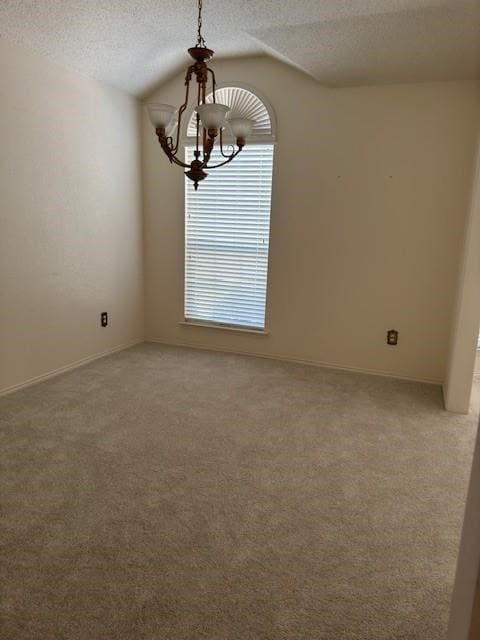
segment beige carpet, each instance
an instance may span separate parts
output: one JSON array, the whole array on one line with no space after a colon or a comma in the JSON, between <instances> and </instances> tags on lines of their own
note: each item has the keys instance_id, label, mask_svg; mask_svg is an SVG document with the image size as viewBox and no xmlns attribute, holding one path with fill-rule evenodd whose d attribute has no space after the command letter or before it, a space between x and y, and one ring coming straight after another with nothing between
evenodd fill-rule
<instances>
[{"instance_id":1,"label":"beige carpet","mask_svg":"<svg viewBox=\"0 0 480 640\"><path fill-rule=\"evenodd\" d=\"M0 636L8 640L408 640L440 640L445 632L476 420L443 412L439 387L253 358L143 344L0 400L2 533Z\"/></svg>"}]
</instances>

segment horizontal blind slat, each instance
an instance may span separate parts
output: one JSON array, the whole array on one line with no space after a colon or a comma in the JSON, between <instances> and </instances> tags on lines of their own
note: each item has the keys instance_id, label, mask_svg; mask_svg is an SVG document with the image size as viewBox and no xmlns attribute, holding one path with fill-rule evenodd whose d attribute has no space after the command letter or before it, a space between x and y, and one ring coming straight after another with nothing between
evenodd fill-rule
<instances>
[{"instance_id":1,"label":"horizontal blind slat","mask_svg":"<svg viewBox=\"0 0 480 640\"><path fill-rule=\"evenodd\" d=\"M232 163L210 172L205 182L200 184L196 193L190 180L185 180L185 319L214 322L221 324L264 329L268 261L272 175L273 163L273 145L245 147L242 152ZM211 157L211 165L223 161L216 148ZM193 160L193 148L186 147L186 162Z\"/></svg>"}]
</instances>

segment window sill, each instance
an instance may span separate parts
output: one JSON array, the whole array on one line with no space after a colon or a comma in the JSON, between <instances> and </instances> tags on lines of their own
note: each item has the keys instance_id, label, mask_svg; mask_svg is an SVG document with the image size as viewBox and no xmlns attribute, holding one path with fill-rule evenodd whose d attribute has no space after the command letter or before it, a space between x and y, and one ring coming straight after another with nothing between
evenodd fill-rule
<instances>
[{"instance_id":1,"label":"window sill","mask_svg":"<svg viewBox=\"0 0 480 640\"><path fill-rule=\"evenodd\" d=\"M263 336L269 335L269 331L265 329L251 329L247 328L224 325L197 321L184 321L179 322L180 325L185 326L189 326L205 328L221 330L226 331L244 333L251 334Z\"/></svg>"}]
</instances>

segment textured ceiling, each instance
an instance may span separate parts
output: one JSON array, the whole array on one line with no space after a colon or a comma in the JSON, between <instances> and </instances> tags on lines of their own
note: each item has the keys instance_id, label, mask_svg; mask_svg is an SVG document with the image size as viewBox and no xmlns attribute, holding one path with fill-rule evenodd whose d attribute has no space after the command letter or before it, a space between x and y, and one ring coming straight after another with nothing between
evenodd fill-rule
<instances>
[{"instance_id":1,"label":"textured ceiling","mask_svg":"<svg viewBox=\"0 0 480 640\"><path fill-rule=\"evenodd\" d=\"M204 34L208 45L223 57L267 53L302 69L328 86L480 78L480 0L204 0ZM137 95L143 95L184 66L187 60L185 50L196 42L196 0L0 0L0 35L91 76Z\"/></svg>"}]
</instances>

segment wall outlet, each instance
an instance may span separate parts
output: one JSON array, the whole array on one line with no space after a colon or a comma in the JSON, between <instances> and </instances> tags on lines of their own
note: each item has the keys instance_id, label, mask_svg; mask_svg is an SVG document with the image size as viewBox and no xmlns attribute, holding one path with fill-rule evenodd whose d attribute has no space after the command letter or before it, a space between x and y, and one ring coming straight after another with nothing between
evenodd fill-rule
<instances>
[{"instance_id":1,"label":"wall outlet","mask_svg":"<svg viewBox=\"0 0 480 640\"><path fill-rule=\"evenodd\" d=\"M102 312L101 315L101 325L102 327L106 327L108 324L108 313L106 312Z\"/></svg>"},{"instance_id":2,"label":"wall outlet","mask_svg":"<svg viewBox=\"0 0 480 640\"><path fill-rule=\"evenodd\" d=\"M392 346L396 346L398 343L398 331L397 331L393 329L387 331L387 344Z\"/></svg>"}]
</instances>

